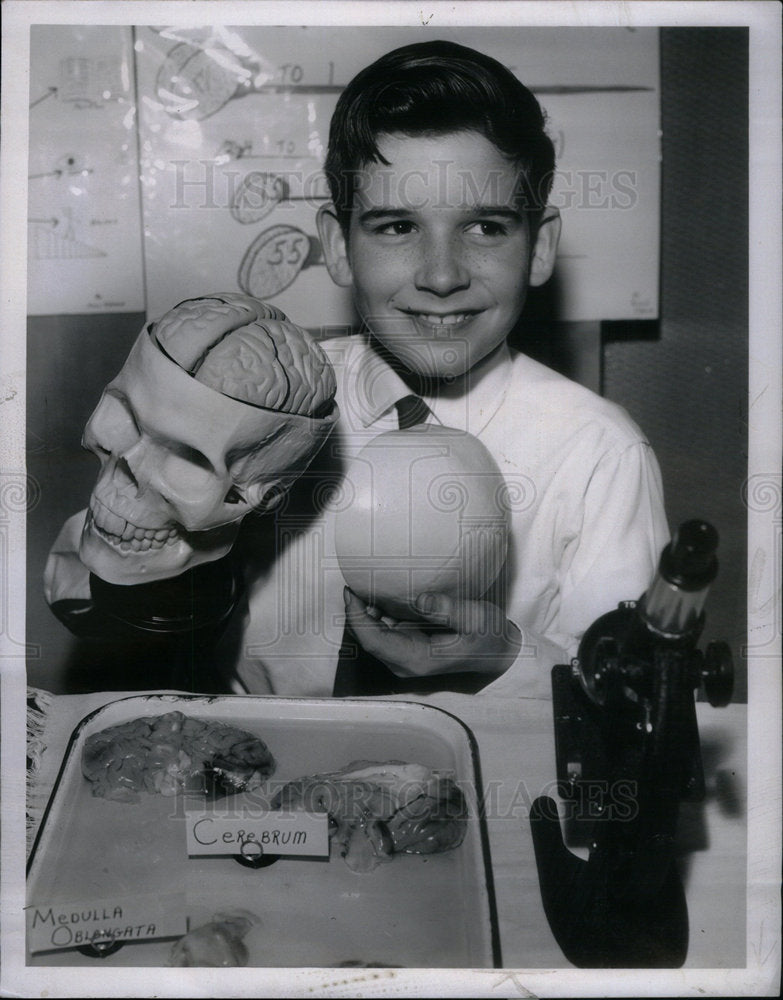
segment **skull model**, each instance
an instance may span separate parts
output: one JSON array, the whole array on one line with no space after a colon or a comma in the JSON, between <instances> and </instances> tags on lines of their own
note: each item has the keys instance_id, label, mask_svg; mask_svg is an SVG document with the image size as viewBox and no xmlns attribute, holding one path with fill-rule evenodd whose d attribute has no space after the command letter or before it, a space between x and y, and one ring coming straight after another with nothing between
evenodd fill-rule
<instances>
[{"instance_id":1,"label":"skull model","mask_svg":"<svg viewBox=\"0 0 783 1000\"><path fill-rule=\"evenodd\" d=\"M80 545L80 559L96 575L110 583L131 585L175 576L200 563L218 559L231 549L244 516L253 509L270 510L313 459L337 420L334 374L325 355L308 333L288 321L282 312L251 297L223 293L186 301L142 330L120 372L108 386L85 428L83 444L101 459L101 471L90 500Z\"/></svg>"}]
</instances>

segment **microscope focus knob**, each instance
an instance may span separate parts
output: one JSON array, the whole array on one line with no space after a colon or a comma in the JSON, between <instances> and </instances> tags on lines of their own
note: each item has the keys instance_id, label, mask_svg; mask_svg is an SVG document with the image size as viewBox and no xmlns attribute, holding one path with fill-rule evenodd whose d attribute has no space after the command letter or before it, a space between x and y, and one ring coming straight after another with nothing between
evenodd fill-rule
<instances>
[{"instance_id":1,"label":"microscope focus knob","mask_svg":"<svg viewBox=\"0 0 783 1000\"><path fill-rule=\"evenodd\" d=\"M714 707L724 707L730 703L733 690L734 675L732 654L729 645L725 642L718 639L709 643L705 652L701 674L704 689L710 704Z\"/></svg>"}]
</instances>

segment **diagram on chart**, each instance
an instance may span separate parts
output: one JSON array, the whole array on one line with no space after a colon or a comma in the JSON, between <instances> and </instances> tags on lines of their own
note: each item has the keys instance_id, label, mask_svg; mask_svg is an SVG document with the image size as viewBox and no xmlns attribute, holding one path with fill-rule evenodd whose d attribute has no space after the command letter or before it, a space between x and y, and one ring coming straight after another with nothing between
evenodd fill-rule
<instances>
[{"instance_id":1,"label":"diagram on chart","mask_svg":"<svg viewBox=\"0 0 783 1000\"><path fill-rule=\"evenodd\" d=\"M49 219L37 218L28 218L29 229L28 240L28 259L40 261L45 260L70 260L103 257L109 256L106 251L98 247L88 244L77 238L71 208L65 207L60 216Z\"/></svg>"},{"instance_id":2,"label":"diagram on chart","mask_svg":"<svg viewBox=\"0 0 783 1000\"><path fill-rule=\"evenodd\" d=\"M288 225L275 225L261 232L247 249L241 263L237 279L240 289L247 294L263 299L277 296L292 284L301 271L317 265L323 265L321 244L317 237L309 235L297 227Z\"/></svg>"},{"instance_id":3,"label":"diagram on chart","mask_svg":"<svg viewBox=\"0 0 783 1000\"><path fill-rule=\"evenodd\" d=\"M296 226L280 224L264 230L255 237L245 252L238 271L237 282L241 290L247 294L262 298L272 298L287 289L301 272L308 268L323 264L321 243L316 236L307 234ZM290 195L290 185L284 176L260 171L250 171L243 179L231 201L230 212L233 219L244 226L261 222L280 204L286 202L323 200L326 196Z\"/></svg>"},{"instance_id":4,"label":"diagram on chart","mask_svg":"<svg viewBox=\"0 0 783 1000\"><path fill-rule=\"evenodd\" d=\"M70 206L64 204L52 215L39 214L28 216L28 260L40 261L47 260L70 260L103 257L107 256L106 251L79 238L76 231L80 227ZM84 155L79 153L67 152L58 157L50 169L30 174L28 178L29 183L29 203L33 211L39 202L45 202L49 206L53 204L52 196L47 190L36 198L36 181L63 181L73 190L81 190L73 185L80 179L89 177L93 172ZM61 197L67 197L68 188L60 191Z\"/></svg>"},{"instance_id":5,"label":"diagram on chart","mask_svg":"<svg viewBox=\"0 0 783 1000\"><path fill-rule=\"evenodd\" d=\"M304 201L314 205L328 199L329 195L325 190L325 178L320 178L321 183L312 186L313 190L309 193L296 195L291 193L291 183L284 175L254 170L245 175L230 199L230 211L234 220L246 226L260 221L273 211L276 206L284 202Z\"/></svg>"},{"instance_id":6,"label":"diagram on chart","mask_svg":"<svg viewBox=\"0 0 783 1000\"><path fill-rule=\"evenodd\" d=\"M281 75L274 62L263 59L233 34L234 45L230 46L214 37L195 44L191 41L181 41L169 50L156 75L155 94L168 114L181 119L201 121L217 113L230 101L253 94L280 94L294 90L306 93L338 93L342 88L330 81L313 84L303 83L304 69L299 63L286 64Z\"/></svg>"},{"instance_id":7,"label":"diagram on chart","mask_svg":"<svg viewBox=\"0 0 783 1000\"><path fill-rule=\"evenodd\" d=\"M31 313L89 312L95 308L140 311L144 308L137 130L131 28L121 27L34 25L31 30L27 230L28 306Z\"/></svg>"},{"instance_id":8,"label":"diagram on chart","mask_svg":"<svg viewBox=\"0 0 783 1000\"><path fill-rule=\"evenodd\" d=\"M121 101L126 88L122 76L121 68L117 62L83 55L76 56L72 55L60 58L55 67L56 83L40 88L40 92L32 99L29 106L31 110L47 100L54 100L82 109L101 107L111 101Z\"/></svg>"},{"instance_id":9,"label":"diagram on chart","mask_svg":"<svg viewBox=\"0 0 783 1000\"><path fill-rule=\"evenodd\" d=\"M108 102L121 100L126 88L122 78L121 65L116 60L82 55L70 55L60 60L57 96L59 100L84 109L102 107Z\"/></svg>"},{"instance_id":10,"label":"diagram on chart","mask_svg":"<svg viewBox=\"0 0 783 1000\"><path fill-rule=\"evenodd\" d=\"M84 155L69 152L60 156L50 169L28 175L28 181L50 178L58 179L62 178L85 177L92 173L92 168L87 166Z\"/></svg>"},{"instance_id":11,"label":"diagram on chart","mask_svg":"<svg viewBox=\"0 0 783 1000\"><path fill-rule=\"evenodd\" d=\"M233 218L242 225L249 225L262 221L282 201L290 199L290 186L284 177L260 171L251 171L244 178L231 200L230 211Z\"/></svg>"}]
</instances>

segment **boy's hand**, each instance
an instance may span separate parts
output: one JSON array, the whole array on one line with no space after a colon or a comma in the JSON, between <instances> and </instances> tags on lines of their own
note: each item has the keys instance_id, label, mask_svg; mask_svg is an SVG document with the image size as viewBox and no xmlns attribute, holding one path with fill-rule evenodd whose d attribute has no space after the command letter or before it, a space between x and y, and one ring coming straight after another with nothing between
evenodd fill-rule
<instances>
[{"instance_id":1,"label":"boy's hand","mask_svg":"<svg viewBox=\"0 0 783 1000\"><path fill-rule=\"evenodd\" d=\"M362 647L384 663L398 677L411 677L471 671L500 676L513 662L522 646L522 637L518 628L506 619L499 607L487 601L459 600L443 594L428 593L419 595L415 604L419 614L435 628L431 632L425 623L401 622L382 615L379 609L364 602L345 587L346 619Z\"/></svg>"}]
</instances>

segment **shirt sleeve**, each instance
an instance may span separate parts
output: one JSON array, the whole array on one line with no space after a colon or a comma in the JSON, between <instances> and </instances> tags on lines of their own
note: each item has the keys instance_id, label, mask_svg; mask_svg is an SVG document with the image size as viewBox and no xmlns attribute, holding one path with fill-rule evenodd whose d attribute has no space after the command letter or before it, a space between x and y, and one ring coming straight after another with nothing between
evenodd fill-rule
<instances>
[{"instance_id":1,"label":"shirt sleeve","mask_svg":"<svg viewBox=\"0 0 783 1000\"><path fill-rule=\"evenodd\" d=\"M595 466L573 508L573 528L563 545L560 565L553 568L559 583L558 599L550 627L543 633L534 632L522 621L515 621L513 608L508 615L522 631L523 645L516 660L504 674L485 688L482 693L505 696L550 697L550 670L557 663L568 663L577 653L580 638L594 620L617 607L623 600L638 600L652 581L661 552L670 537L665 514L660 470L653 451L646 441L641 440L625 447L610 449Z\"/></svg>"},{"instance_id":2,"label":"shirt sleeve","mask_svg":"<svg viewBox=\"0 0 783 1000\"><path fill-rule=\"evenodd\" d=\"M567 549L562 570L558 632L578 639L596 618L613 609L623 600L638 600L652 582L662 550L670 539L665 513L660 470L652 448L642 440L618 452L612 450L598 463L590 478L580 510L581 530Z\"/></svg>"}]
</instances>

